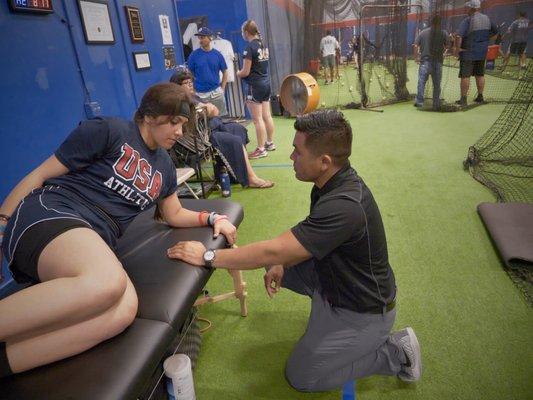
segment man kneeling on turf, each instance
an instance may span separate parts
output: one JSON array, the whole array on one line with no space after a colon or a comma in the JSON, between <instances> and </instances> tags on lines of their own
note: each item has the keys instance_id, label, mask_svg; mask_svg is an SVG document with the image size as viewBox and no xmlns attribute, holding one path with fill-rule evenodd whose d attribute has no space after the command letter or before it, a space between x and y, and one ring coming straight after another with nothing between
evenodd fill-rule
<instances>
[{"instance_id":1,"label":"man kneeling on turf","mask_svg":"<svg viewBox=\"0 0 533 400\"><path fill-rule=\"evenodd\" d=\"M311 313L306 331L294 348L286 364L286 377L291 386L300 391L324 391L338 388L350 380L376 374L397 376L404 381L418 381L421 375L421 358L419 345L414 332L410 327L391 334L396 314L395 304L396 290L394 274L388 261L387 247L384 228L378 207L369 189L351 166L348 159L351 153L352 135L351 127L340 112L329 110L314 112L297 118L294 126L296 130L291 157L297 180L315 183L311 193L311 208L309 216L289 230L274 239L253 243L236 249L208 250L200 242L180 242L168 250L168 257L183 260L194 265L236 269L253 269L266 264L265 287L271 298L282 286L311 299Z\"/></svg>"}]
</instances>

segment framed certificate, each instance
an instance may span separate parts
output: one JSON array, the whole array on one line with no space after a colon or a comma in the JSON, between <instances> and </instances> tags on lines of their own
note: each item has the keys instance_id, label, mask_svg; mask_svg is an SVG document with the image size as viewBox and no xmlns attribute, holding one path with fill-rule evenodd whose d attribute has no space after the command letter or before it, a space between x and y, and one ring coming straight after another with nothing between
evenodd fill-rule
<instances>
[{"instance_id":1,"label":"framed certificate","mask_svg":"<svg viewBox=\"0 0 533 400\"><path fill-rule=\"evenodd\" d=\"M115 43L114 35L111 22L107 0L78 0L78 4L86 41L89 44L110 44Z\"/></svg>"},{"instance_id":2,"label":"framed certificate","mask_svg":"<svg viewBox=\"0 0 533 400\"><path fill-rule=\"evenodd\" d=\"M135 65L136 70L147 70L151 68L151 64L149 54L146 50L141 52L133 52L133 54Z\"/></svg>"}]
</instances>

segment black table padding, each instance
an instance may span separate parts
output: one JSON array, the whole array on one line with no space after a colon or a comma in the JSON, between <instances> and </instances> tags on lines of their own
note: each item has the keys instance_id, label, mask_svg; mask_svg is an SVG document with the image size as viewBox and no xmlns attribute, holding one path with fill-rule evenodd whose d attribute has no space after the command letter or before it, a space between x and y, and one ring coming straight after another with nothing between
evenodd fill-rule
<instances>
[{"instance_id":1,"label":"black table padding","mask_svg":"<svg viewBox=\"0 0 533 400\"><path fill-rule=\"evenodd\" d=\"M123 333L77 356L0 380L0 399L65 400L69 399L84 400L103 400L136 399L144 386L144 381L157 366L168 345L175 336L175 332L167 323L137 318Z\"/></svg>"},{"instance_id":2,"label":"black table padding","mask_svg":"<svg viewBox=\"0 0 533 400\"><path fill-rule=\"evenodd\" d=\"M131 224L118 246L118 252L124 266L136 289L139 299L138 317L163 321L172 325L174 329L179 329L193 303L212 273L210 269L191 266L183 262L169 259L166 255L166 249L179 241L190 240L200 241L209 248L220 248L225 246L225 238L221 235L216 239L212 239L212 228L169 229L165 224L152 222L152 213L144 213ZM228 215L229 220L238 226L242 220L243 216L242 207L237 203L224 200L189 200L183 199L182 204L186 208L198 211L207 209ZM183 294L184 288L188 288Z\"/></svg>"},{"instance_id":3,"label":"black table padding","mask_svg":"<svg viewBox=\"0 0 533 400\"><path fill-rule=\"evenodd\" d=\"M527 264L533 267L533 204L523 203L482 203L478 205L478 211L503 260L508 267L518 264L522 265Z\"/></svg>"},{"instance_id":4,"label":"black table padding","mask_svg":"<svg viewBox=\"0 0 533 400\"><path fill-rule=\"evenodd\" d=\"M215 240L212 236L212 228L195 228L173 229L152 219L153 211L149 211L137 216L118 243L117 252L136 289L139 299L139 310L134 323L121 334L84 353L59 362L0 380L0 399L17 400L43 399L52 400L77 399L103 400L136 399L146 389L146 385L187 317L191 307L212 273L210 269L191 266L182 262L167 259L166 249L180 240L197 240L212 248L223 248L226 240L221 236ZM226 200L205 200L183 199L182 204L186 208L198 211L203 210L215 211L226 215L233 224L238 226L244 217L242 207L237 203Z\"/></svg>"}]
</instances>

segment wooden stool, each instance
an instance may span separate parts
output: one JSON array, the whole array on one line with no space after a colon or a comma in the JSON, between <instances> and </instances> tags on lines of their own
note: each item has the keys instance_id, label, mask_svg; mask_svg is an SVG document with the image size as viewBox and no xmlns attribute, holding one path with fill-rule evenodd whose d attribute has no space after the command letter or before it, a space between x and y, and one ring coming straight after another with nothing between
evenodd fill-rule
<instances>
[{"instance_id":1,"label":"wooden stool","mask_svg":"<svg viewBox=\"0 0 533 400\"><path fill-rule=\"evenodd\" d=\"M246 282L243 281L242 274L242 270L226 270L232 278L233 282L234 291L218 295L213 296L207 295L196 300L193 306L199 306L208 303L213 303L232 298L239 298L240 304L241 316L246 317L247 315L247 310L246 299L247 295L246 288ZM236 247L235 245L232 247Z\"/></svg>"}]
</instances>

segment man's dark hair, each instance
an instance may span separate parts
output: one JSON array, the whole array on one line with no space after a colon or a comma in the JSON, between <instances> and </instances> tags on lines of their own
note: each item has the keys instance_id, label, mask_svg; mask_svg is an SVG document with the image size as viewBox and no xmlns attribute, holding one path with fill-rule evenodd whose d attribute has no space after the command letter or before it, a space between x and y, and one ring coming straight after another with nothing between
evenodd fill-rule
<instances>
[{"instance_id":1,"label":"man's dark hair","mask_svg":"<svg viewBox=\"0 0 533 400\"><path fill-rule=\"evenodd\" d=\"M346 164L351 153L352 137L352 131L350 125L342 113L335 110L320 110L298 117L295 122L294 127L297 131L306 134L305 146L316 156L324 155L329 155L332 159L335 165L341 166Z\"/></svg>"},{"instance_id":2,"label":"man's dark hair","mask_svg":"<svg viewBox=\"0 0 533 400\"><path fill-rule=\"evenodd\" d=\"M527 15L526 11L524 11L522 10L518 12L518 15L523 18L526 18L527 16Z\"/></svg>"},{"instance_id":3,"label":"man's dark hair","mask_svg":"<svg viewBox=\"0 0 533 400\"><path fill-rule=\"evenodd\" d=\"M331 30L327 30L326 33L326 35L331 35Z\"/></svg>"}]
</instances>

